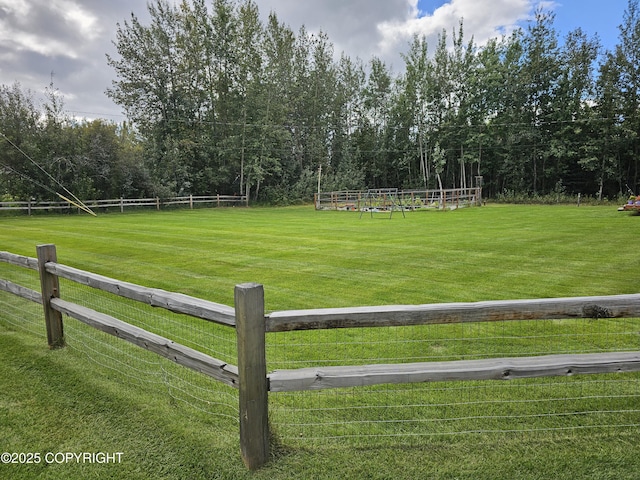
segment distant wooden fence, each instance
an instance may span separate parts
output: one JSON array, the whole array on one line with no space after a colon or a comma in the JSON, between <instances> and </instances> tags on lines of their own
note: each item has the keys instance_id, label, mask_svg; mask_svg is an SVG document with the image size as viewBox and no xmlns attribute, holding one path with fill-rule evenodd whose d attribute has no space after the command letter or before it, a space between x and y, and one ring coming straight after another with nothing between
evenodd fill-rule
<instances>
[{"instance_id":1,"label":"distant wooden fence","mask_svg":"<svg viewBox=\"0 0 640 480\"><path fill-rule=\"evenodd\" d=\"M231 206L244 206L248 205L247 195L217 195L199 196L189 195L162 199L158 197L128 199L124 198L99 200L89 200L84 202L89 208L97 210L116 209L122 212L131 208L150 207L160 210L167 207L176 206L187 207L191 209L199 205L216 207ZM68 202L56 201L40 201L31 200L27 201L20 201L0 202L0 211L24 211L29 215L37 211L73 211L78 208Z\"/></svg>"},{"instance_id":2,"label":"distant wooden fence","mask_svg":"<svg viewBox=\"0 0 640 480\"><path fill-rule=\"evenodd\" d=\"M59 264L54 245L37 246L37 259L0 251L0 261L40 272L41 293L0 278L0 289L23 298L43 305L48 341L51 348L64 346L62 314L158 354L186 367L202 373L239 390L240 441L242 457L248 468L256 469L265 464L269 457L268 393L404 383L477 380L493 380L640 371L640 351L554 355L413 363L318 367L266 372L266 335L297 330L424 325L479 322L589 318L640 318L640 294L589 297L397 306L388 306L282 311L265 314L263 286L258 284L244 284L235 286L235 308L183 295L124 282ZM237 365L232 365L110 316L60 298L59 277L71 281L156 307L217 323L237 330Z\"/></svg>"},{"instance_id":3,"label":"distant wooden fence","mask_svg":"<svg viewBox=\"0 0 640 480\"><path fill-rule=\"evenodd\" d=\"M441 210L454 209L471 206L477 206L482 204L482 187L477 187L469 188L422 190L398 190L397 195L399 204L403 209L410 210L433 209ZM314 194L314 203L316 210L331 210L360 211L371 208L371 198L367 191L353 190L324 192ZM381 197L380 204L384 209L391 203Z\"/></svg>"}]
</instances>

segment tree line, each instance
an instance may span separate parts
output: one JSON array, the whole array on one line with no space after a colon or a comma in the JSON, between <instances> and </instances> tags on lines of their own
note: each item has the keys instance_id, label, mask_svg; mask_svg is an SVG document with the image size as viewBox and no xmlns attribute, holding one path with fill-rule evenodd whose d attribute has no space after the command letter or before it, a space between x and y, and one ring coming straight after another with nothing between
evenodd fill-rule
<instances>
[{"instance_id":1,"label":"tree line","mask_svg":"<svg viewBox=\"0 0 640 480\"><path fill-rule=\"evenodd\" d=\"M32 91L23 89L19 84L0 85L0 201L25 200L60 200L57 194L67 195L65 188L81 199L95 199L145 196L152 191L152 183L143 161L143 145L135 129L127 122L117 124L103 120L77 120L65 113L63 100L52 84L45 90L45 101L40 105Z\"/></svg>"},{"instance_id":2,"label":"tree line","mask_svg":"<svg viewBox=\"0 0 640 480\"><path fill-rule=\"evenodd\" d=\"M397 187L405 189L472 186L482 177L486 197L529 197L579 193L600 198L620 196L640 187L640 0L629 0L619 30L618 42L613 51L604 51L598 39L576 29L561 39L554 27L554 13L539 9L526 27L480 46L465 37L463 20L453 32L442 31L435 45L428 45L425 37L414 36L404 56L402 72L397 74L375 55L368 62L337 54L326 33L311 34L303 27L296 33L272 12L264 23L254 0L184 0L179 4L158 0L148 4L150 22L144 25L134 14L116 28L117 55L106 58L117 77L107 94L124 109L129 122L118 125L102 121L72 122L62 114L59 99L51 92L43 114L17 86L0 88L0 131L35 158L48 170L85 197L242 193L262 201L282 204L311 198L320 180L321 190ZM6 195L29 195L28 178L41 178L42 172L4 144L0 170L27 175L3 175L1 187Z\"/></svg>"}]
</instances>

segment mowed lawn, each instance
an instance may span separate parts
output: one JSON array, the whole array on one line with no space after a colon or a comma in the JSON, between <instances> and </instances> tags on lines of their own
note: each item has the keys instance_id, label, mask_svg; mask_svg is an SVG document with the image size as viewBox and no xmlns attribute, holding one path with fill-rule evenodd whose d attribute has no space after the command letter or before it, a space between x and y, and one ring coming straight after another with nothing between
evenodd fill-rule
<instances>
[{"instance_id":1,"label":"mowed lawn","mask_svg":"<svg viewBox=\"0 0 640 480\"><path fill-rule=\"evenodd\" d=\"M640 237L640 218L616 211L615 207L533 206L490 205L486 207L446 212L408 212L405 219L398 211L392 217L348 212L315 212L312 207L212 209L100 214L97 218L81 215L18 217L0 217L0 250L34 257L36 244L55 243L60 263L147 286L166 289L232 305L234 284L254 281L264 285L267 310L389 304L412 304L549 297L608 295L640 292L638 241ZM153 388L124 388L119 377L109 375L74 351L48 351L42 339L4 323L0 312L0 451L122 451L126 461L117 465L0 465L0 478L504 478L637 478L640 467L638 429L553 432L528 435L476 435L437 439L428 444L401 448L393 441L370 448L275 449L277 457L259 473L248 473L241 464L236 429L205 416L194 418L155 393Z\"/></svg>"},{"instance_id":2,"label":"mowed lawn","mask_svg":"<svg viewBox=\"0 0 640 480\"><path fill-rule=\"evenodd\" d=\"M640 232L640 219L611 207L521 206L500 205L447 212L409 212L404 219L401 214L371 216L350 212L315 212L312 207L242 209L238 208L99 215L96 219L85 215L0 218L0 249L34 257L36 245L50 242L57 246L60 263L149 286L172 290L232 305L234 284L246 282L264 283L268 310L387 304L405 304L632 293L639 292L637 243Z\"/></svg>"}]
</instances>

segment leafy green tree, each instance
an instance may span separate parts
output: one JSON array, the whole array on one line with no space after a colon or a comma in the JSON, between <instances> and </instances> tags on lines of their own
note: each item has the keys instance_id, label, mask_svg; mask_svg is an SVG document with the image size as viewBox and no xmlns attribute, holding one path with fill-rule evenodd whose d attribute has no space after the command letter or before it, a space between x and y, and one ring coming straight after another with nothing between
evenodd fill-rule
<instances>
[{"instance_id":1,"label":"leafy green tree","mask_svg":"<svg viewBox=\"0 0 640 480\"><path fill-rule=\"evenodd\" d=\"M360 147L363 153L363 167L365 174L365 182L370 188L382 187L388 185L391 174L389 162L388 126L391 109L393 80L389 68L381 59L374 57L369 64L370 72L363 93L363 104L365 113L361 118L360 131L361 129Z\"/></svg>"},{"instance_id":2,"label":"leafy green tree","mask_svg":"<svg viewBox=\"0 0 640 480\"><path fill-rule=\"evenodd\" d=\"M361 160L361 154L357 147L353 133L355 132L363 111L362 98L362 92L366 78L363 66L359 60L355 61L343 54L338 64L335 68L335 90L328 114L328 146L329 150L328 155L329 160L326 165L322 189L327 190L354 190L364 188L364 173L359 167ZM311 198L308 192L304 198Z\"/></svg>"},{"instance_id":3,"label":"leafy green tree","mask_svg":"<svg viewBox=\"0 0 640 480\"><path fill-rule=\"evenodd\" d=\"M560 74L558 36L553 26L554 14L538 9L535 14L535 22L529 26L523 40L524 49L523 84L526 94L526 102L523 114L526 127L521 134L525 140L530 155L528 169L528 175L531 180L529 187L533 193L544 193L548 179L546 175L547 164L550 154L548 147L556 125L550 121L554 110L558 86L557 82Z\"/></svg>"},{"instance_id":4,"label":"leafy green tree","mask_svg":"<svg viewBox=\"0 0 640 480\"><path fill-rule=\"evenodd\" d=\"M636 192L640 190L640 48L640 4L639 0L629 0L623 16L623 21L620 27L619 42L615 51L615 59L619 76L618 83L621 94L621 114L623 118L622 126L624 139L623 152L623 176Z\"/></svg>"},{"instance_id":5,"label":"leafy green tree","mask_svg":"<svg viewBox=\"0 0 640 480\"><path fill-rule=\"evenodd\" d=\"M25 200L33 196L48 196L48 192L44 191L31 180L34 175L38 175L37 168L18 149L22 150L27 156L36 157L38 153L38 140L40 132L39 118L41 113L35 104L32 92L23 90L18 82L10 86L0 85L0 196L9 199L21 199Z\"/></svg>"},{"instance_id":6,"label":"leafy green tree","mask_svg":"<svg viewBox=\"0 0 640 480\"><path fill-rule=\"evenodd\" d=\"M264 29L260 21L258 6L250 0L240 6L238 22L239 22L237 52L238 64L237 69L236 88L240 107L241 129L239 136L238 149L240 157L238 187L237 191L249 194L248 185L245 181L245 172L248 159L250 142L249 135L256 131L255 124L260 119L257 114L264 87L262 80L263 68L263 53L260 48L264 41Z\"/></svg>"},{"instance_id":7,"label":"leafy green tree","mask_svg":"<svg viewBox=\"0 0 640 480\"><path fill-rule=\"evenodd\" d=\"M586 172L594 173L597 185L598 197L602 198L605 182L618 177L620 162L620 142L621 128L618 119L620 93L616 84L619 77L615 63L609 54L608 59L600 66L599 75L596 86L596 92L597 103L593 110L596 117L591 124L592 138L596 140L589 144L597 147L579 160L579 164Z\"/></svg>"},{"instance_id":8,"label":"leafy green tree","mask_svg":"<svg viewBox=\"0 0 640 480\"><path fill-rule=\"evenodd\" d=\"M555 110L549 119L556 125L555 131L550 140L548 174L557 184L568 188L573 192L588 192L590 188L589 181L584 178L584 171L581 167L597 154L599 139L594 134L594 112L595 92L594 69L600 48L598 38L590 39L580 28L568 34L560 53L560 74L555 103ZM600 181L599 196L602 197L602 185Z\"/></svg>"},{"instance_id":9,"label":"leafy green tree","mask_svg":"<svg viewBox=\"0 0 640 480\"><path fill-rule=\"evenodd\" d=\"M475 153L473 160L478 164L476 174L482 176L495 171L501 126L495 124L495 120L503 109L504 75L504 66L502 58L505 42L494 38L478 51L475 60L475 67L471 70L468 80L468 87L471 92L469 100L469 114L471 118L471 124L467 131L465 150ZM486 176L485 187L494 186L495 173Z\"/></svg>"},{"instance_id":10,"label":"leafy green tree","mask_svg":"<svg viewBox=\"0 0 640 480\"><path fill-rule=\"evenodd\" d=\"M399 97L400 108L407 123L407 134L412 142L417 148L418 168L422 186L427 189L431 173L428 151L428 135L430 130L434 128L432 117L433 113L432 99L429 94L429 82L433 66L428 56L428 45L425 37L415 36L410 44L408 53L402 56L405 62L405 75L400 81L401 93Z\"/></svg>"},{"instance_id":11,"label":"leafy green tree","mask_svg":"<svg viewBox=\"0 0 640 480\"><path fill-rule=\"evenodd\" d=\"M292 163L296 163L292 146L291 116L293 111L294 71L296 43L296 37L290 28L279 21L275 14L271 13L264 30L263 39L263 62L262 71L256 91L252 108L252 126L248 131L247 137L251 144L248 152L245 183L248 195L251 188L255 188L255 198L259 197L261 188L265 182L269 183L276 177L291 171L291 166L288 170L282 163L288 160Z\"/></svg>"},{"instance_id":12,"label":"leafy green tree","mask_svg":"<svg viewBox=\"0 0 640 480\"><path fill-rule=\"evenodd\" d=\"M463 24L461 20L457 33L453 38L453 48L450 53L449 63L452 80L451 84L452 106L455 114L451 120L452 124L449 130L449 134L452 150L458 152L457 161L460 167L459 181L458 185L465 189L472 182L467 173L467 164L470 164L469 175L477 158L472 153L475 149L473 138L470 133L472 128L484 117L485 113L473 110L473 72L477 69L474 43L472 38L465 46L464 39Z\"/></svg>"},{"instance_id":13,"label":"leafy green tree","mask_svg":"<svg viewBox=\"0 0 640 480\"><path fill-rule=\"evenodd\" d=\"M595 75L599 43L577 29L560 42L552 13L539 8L528 27L478 48L472 39L465 40L462 20L449 41L443 30L430 56L425 38L414 37L404 58L405 70L398 77L377 57L365 65L344 55L336 62L333 45L326 34L310 34L303 26L296 35L272 13L263 25L255 0L183 0L178 4L157 0L149 5L150 23L143 26L135 16L118 27L116 43L119 58L107 58L118 76L108 94L124 108L144 141L128 152L143 148L147 164L134 176L158 195L234 191L272 202L288 202L312 196L321 170L323 186L334 188L468 186L477 174L485 177L486 194L538 195L561 191L595 192L602 197L630 182L637 189L639 145L638 0L629 0L616 51L608 54ZM114 187L104 180L111 145L105 136L94 138L95 150L67 146L68 154L48 158L62 177L74 169L76 179L101 192ZM63 147L51 144L47 147L53 153ZM87 161L95 158L101 169ZM134 189L130 175L127 190Z\"/></svg>"}]
</instances>

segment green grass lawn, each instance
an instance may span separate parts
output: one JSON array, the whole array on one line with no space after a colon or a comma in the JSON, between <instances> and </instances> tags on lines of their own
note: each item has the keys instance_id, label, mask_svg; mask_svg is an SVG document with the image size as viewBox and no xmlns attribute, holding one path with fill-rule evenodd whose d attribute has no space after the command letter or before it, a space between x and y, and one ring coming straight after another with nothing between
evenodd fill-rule
<instances>
[{"instance_id":1,"label":"green grass lawn","mask_svg":"<svg viewBox=\"0 0 640 480\"><path fill-rule=\"evenodd\" d=\"M0 250L34 257L36 244L56 243L60 263L143 285L175 291L231 305L235 283L256 282L264 284L267 310L391 304L406 304L639 293L637 244L640 236L640 218L605 207L532 206L492 206L447 212L416 212L379 218L347 212L316 212L310 207L194 210L77 216L0 217ZM116 465L0 465L1 478L563 478L637 478L640 466L637 428L551 430L522 433L513 425L504 425L504 433L436 436L423 441L389 440L305 447L286 441L274 451L277 458L257 474L247 472L240 461L236 423L182 409L159 393L153 384L122 388L126 380L116 372L106 372L75 349L47 351L43 338L5 323L0 312L0 451L123 451L123 462ZM495 328L474 326L461 330L430 330L424 345L446 358L482 356L499 348L511 352L542 347ZM637 324L629 321L620 328L636 330L620 339L613 323L602 336L585 323L576 324L575 340L564 334L543 339L545 349L591 349L611 348L605 337L610 334L614 346L638 349ZM288 335L274 342L274 363L294 361L314 351L313 341L338 358L343 354L333 352L337 335L351 335L351 331L310 333L298 349L290 348ZM617 392L630 397L628 410L637 409L638 376L630 375L631 381ZM535 339L535 326L519 324L514 332ZM506 389L482 386L487 395L503 395ZM639 420L633 411L625 418L610 421L622 424ZM567 385L548 387L544 394L559 395ZM375 358L393 356L381 347ZM425 333L415 329L405 335L412 337ZM589 387L579 385L584 395L589 396ZM467 339L472 338L474 351L469 351ZM318 402L305 396L295 401ZM362 358L372 355L365 346Z\"/></svg>"},{"instance_id":2,"label":"green grass lawn","mask_svg":"<svg viewBox=\"0 0 640 480\"><path fill-rule=\"evenodd\" d=\"M400 304L631 293L638 291L637 237L640 232L639 218L604 207L559 207L501 205L448 212L418 212L374 219L349 212L317 212L308 207L273 209L225 209L101 215L96 218L79 216L0 218L0 248L15 253L34 256L37 243L56 243L59 262L136 283L183 292L231 305L234 284L245 282L264 283L268 310L386 304Z\"/></svg>"}]
</instances>

